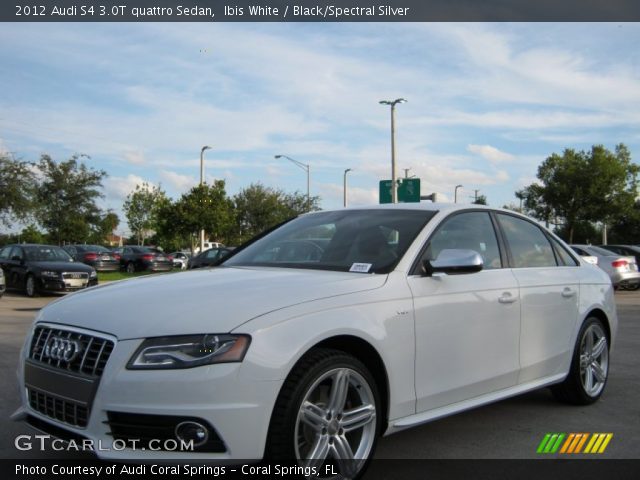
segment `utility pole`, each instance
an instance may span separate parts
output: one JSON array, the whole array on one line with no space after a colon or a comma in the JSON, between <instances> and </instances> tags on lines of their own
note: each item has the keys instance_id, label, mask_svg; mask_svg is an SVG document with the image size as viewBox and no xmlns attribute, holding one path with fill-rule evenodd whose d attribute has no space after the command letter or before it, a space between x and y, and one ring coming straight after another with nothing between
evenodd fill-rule
<instances>
[{"instance_id":1,"label":"utility pole","mask_svg":"<svg viewBox=\"0 0 640 480\"><path fill-rule=\"evenodd\" d=\"M407 103L407 99L399 98L393 101L383 100L378 103L385 105L389 105L391 112L391 153L392 187L391 191L392 195L392 203L397 203L397 186L396 163L395 129L395 108L398 103Z\"/></svg>"},{"instance_id":2,"label":"utility pole","mask_svg":"<svg viewBox=\"0 0 640 480\"><path fill-rule=\"evenodd\" d=\"M203 146L200 153L200 185L201 188L204 182L204 151L212 148L209 146ZM204 227L200 229L200 252L204 252L205 234ZM204 203L200 208L205 208Z\"/></svg>"}]
</instances>

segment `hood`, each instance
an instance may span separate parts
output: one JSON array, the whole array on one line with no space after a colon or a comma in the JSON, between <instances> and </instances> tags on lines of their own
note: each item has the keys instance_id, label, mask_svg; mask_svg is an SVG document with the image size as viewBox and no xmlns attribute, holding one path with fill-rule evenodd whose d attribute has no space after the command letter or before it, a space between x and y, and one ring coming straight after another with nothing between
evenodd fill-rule
<instances>
[{"instance_id":1,"label":"hood","mask_svg":"<svg viewBox=\"0 0 640 480\"><path fill-rule=\"evenodd\" d=\"M52 261L29 261L28 264L31 268L36 268L42 270L51 270L61 272L84 272L88 273L92 271L93 268L83 263L77 262L66 262L62 261L58 262Z\"/></svg>"},{"instance_id":2,"label":"hood","mask_svg":"<svg viewBox=\"0 0 640 480\"><path fill-rule=\"evenodd\" d=\"M263 268L232 268L228 267L157 275L116 282L72 294L46 306L38 317L38 321L59 323L109 333L120 339L127 339L171 335L207 333L225 333L260 315L289 306L324 298L378 288L385 283L387 276L299 269Z\"/></svg>"}]
</instances>

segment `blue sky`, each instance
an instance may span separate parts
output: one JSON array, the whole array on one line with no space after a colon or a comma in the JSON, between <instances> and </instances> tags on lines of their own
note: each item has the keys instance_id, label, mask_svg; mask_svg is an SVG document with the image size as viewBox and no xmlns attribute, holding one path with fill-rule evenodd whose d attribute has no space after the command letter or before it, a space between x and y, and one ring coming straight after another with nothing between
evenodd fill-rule
<instances>
[{"instance_id":1,"label":"blue sky","mask_svg":"<svg viewBox=\"0 0 640 480\"><path fill-rule=\"evenodd\" d=\"M288 191L306 191L306 173L275 154L284 154L311 165L311 194L321 196L323 209L342 206L342 174L348 167L350 205L377 203L378 180L390 178L389 109L377 101L405 97L409 102L397 107L397 157L399 174L405 168L422 179L422 194L438 192L440 200L453 201L454 186L465 185L458 197L467 202L477 188L494 207L516 201L512 192L534 181L537 167L546 157L565 148L587 149L598 142L612 149L619 141L628 145L636 162L640 151L640 24L481 24L384 23L368 24L261 24L239 23L197 24L86 24L4 24L0 32L0 149L34 162L44 152L61 161L76 153L89 154L88 165L108 171L102 206L121 212L122 201L138 182L160 183L170 196L177 197L199 181L199 150L204 144L214 147L205 153L207 180L225 178L229 195L256 181ZM119 231L127 231L123 214Z\"/></svg>"}]
</instances>

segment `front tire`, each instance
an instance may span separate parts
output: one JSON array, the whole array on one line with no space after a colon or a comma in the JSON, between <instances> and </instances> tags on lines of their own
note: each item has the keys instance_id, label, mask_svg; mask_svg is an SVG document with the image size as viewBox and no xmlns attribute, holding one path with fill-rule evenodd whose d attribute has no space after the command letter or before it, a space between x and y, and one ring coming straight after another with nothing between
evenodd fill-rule
<instances>
[{"instance_id":1,"label":"front tire","mask_svg":"<svg viewBox=\"0 0 640 480\"><path fill-rule=\"evenodd\" d=\"M268 437L266 457L270 460L296 460L300 466L313 468L315 474L310 476L326 477L325 471L339 472L339 478L356 478L363 474L374 452L380 428L380 402L377 386L371 374L361 361L339 350L315 349L300 360L289 375L279 395L272 416Z\"/></svg>"},{"instance_id":2,"label":"front tire","mask_svg":"<svg viewBox=\"0 0 640 480\"><path fill-rule=\"evenodd\" d=\"M27 296L33 298L33 297L37 296L37 289L36 285L35 278L32 274L29 274L26 279L25 288Z\"/></svg>"},{"instance_id":3,"label":"front tire","mask_svg":"<svg viewBox=\"0 0 640 480\"><path fill-rule=\"evenodd\" d=\"M595 317L589 317L581 327L574 350L571 367L568 376L562 383L552 387L553 394L563 402L579 405L587 405L596 402L602 394L605 388L608 376L609 366L609 341L602 321Z\"/></svg>"}]
</instances>

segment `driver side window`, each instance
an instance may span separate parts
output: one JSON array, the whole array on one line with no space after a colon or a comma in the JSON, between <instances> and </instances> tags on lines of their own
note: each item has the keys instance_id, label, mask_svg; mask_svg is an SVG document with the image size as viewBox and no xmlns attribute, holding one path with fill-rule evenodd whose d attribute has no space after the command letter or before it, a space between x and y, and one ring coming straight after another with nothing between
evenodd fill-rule
<instances>
[{"instance_id":1,"label":"driver side window","mask_svg":"<svg viewBox=\"0 0 640 480\"><path fill-rule=\"evenodd\" d=\"M455 215L444 221L430 240L426 250L421 259L420 265L426 260L435 260L443 249L461 249L472 250L481 255L484 265L483 270L497 269L502 267L500 252L494 228L488 212L468 212Z\"/></svg>"}]
</instances>

